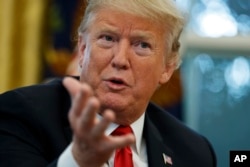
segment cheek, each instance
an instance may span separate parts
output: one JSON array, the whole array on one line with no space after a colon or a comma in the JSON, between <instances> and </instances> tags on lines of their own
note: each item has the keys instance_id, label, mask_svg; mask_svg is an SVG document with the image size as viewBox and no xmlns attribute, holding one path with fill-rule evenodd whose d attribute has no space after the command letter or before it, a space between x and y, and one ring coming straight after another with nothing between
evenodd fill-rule
<instances>
[{"instance_id":1,"label":"cheek","mask_svg":"<svg viewBox=\"0 0 250 167\"><path fill-rule=\"evenodd\" d=\"M98 68L104 66L101 64L104 64L107 60L108 56L107 52L104 51L104 50L94 46L90 48L87 48L85 53L84 55L83 64L85 65L89 68L91 68L91 70L94 70Z\"/></svg>"},{"instance_id":2,"label":"cheek","mask_svg":"<svg viewBox=\"0 0 250 167\"><path fill-rule=\"evenodd\" d=\"M136 86L134 90L134 95L135 99L142 99L146 102L147 101L152 97L158 86L158 81L155 76L156 76L152 69L148 69L146 70L144 69L143 71L139 72L136 73L138 79L136 81Z\"/></svg>"},{"instance_id":3,"label":"cheek","mask_svg":"<svg viewBox=\"0 0 250 167\"><path fill-rule=\"evenodd\" d=\"M92 47L91 49L87 50L87 51L84 56L82 69L82 73L84 78L88 79L89 83L91 81L92 83L95 79L95 83L100 77L100 76L104 70L108 67L109 63L109 57L110 57L108 53L103 51L102 49L97 49L99 48Z\"/></svg>"},{"instance_id":4,"label":"cheek","mask_svg":"<svg viewBox=\"0 0 250 167\"><path fill-rule=\"evenodd\" d=\"M137 82L139 82L138 86L145 87L149 89L155 89L158 85L161 74L161 69L162 69L158 64L158 66L153 63L153 61L146 61L148 62L143 62L136 66L135 73L135 78L138 78Z\"/></svg>"}]
</instances>

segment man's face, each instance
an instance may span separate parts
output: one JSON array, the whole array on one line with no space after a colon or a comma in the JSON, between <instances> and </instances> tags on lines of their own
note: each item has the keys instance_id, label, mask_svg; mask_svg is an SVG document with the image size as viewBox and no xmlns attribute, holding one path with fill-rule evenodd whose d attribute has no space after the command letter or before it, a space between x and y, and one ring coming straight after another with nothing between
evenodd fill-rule
<instances>
[{"instance_id":1,"label":"man's face","mask_svg":"<svg viewBox=\"0 0 250 167\"><path fill-rule=\"evenodd\" d=\"M80 62L81 70L80 77L82 82L86 82L93 88L95 95L99 98L101 105L104 109L108 108L113 110L116 114L117 122L125 124L130 123L137 119L145 110L152 95L159 85L168 81L174 69L165 65L164 57L167 53L166 42L165 37L167 32L160 25L152 22L144 18L119 12L115 10L105 8L96 14L90 24L88 29L79 39L78 45L80 56Z\"/></svg>"}]
</instances>

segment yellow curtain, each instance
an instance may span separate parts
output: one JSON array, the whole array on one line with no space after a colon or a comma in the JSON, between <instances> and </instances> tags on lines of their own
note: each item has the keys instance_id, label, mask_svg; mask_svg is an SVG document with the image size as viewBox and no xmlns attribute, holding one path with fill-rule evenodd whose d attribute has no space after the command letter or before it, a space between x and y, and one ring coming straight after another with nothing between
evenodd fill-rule
<instances>
[{"instance_id":1,"label":"yellow curtain","mask_svg":"<svg viewBox=\"0 0 250 167\"><path fill-rule=\"evenodd\" d=\"M42 34L44 22L44 17L46 4L46 0L0 0L0 93L5 91L11 89L21 86L25 86L39 82L41 71L41 52L42 40L43 34Z\"/></svg>"}]
</instances>

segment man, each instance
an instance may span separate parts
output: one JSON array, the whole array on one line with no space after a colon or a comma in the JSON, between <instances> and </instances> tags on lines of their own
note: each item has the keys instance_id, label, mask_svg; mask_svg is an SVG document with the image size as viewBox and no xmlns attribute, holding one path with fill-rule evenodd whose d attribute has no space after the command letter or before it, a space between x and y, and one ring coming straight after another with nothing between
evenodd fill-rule
<instances>
[{"instance_id":1,"label":"man","mask_svg":"<svg viewBox=\"0 0 250 167\"><path fill-rule=\"evenodd\" d=\"M80 79L66 78L45 84L22 88L2 94L0 100L0 166L29 166L37 167L48 166L77 166L86 167L117 166L119 151L126 149L128 159L122 162L122 166L131 161L131 166L138 167L148 166L153 167L173 166L178 167L215 167L215 155L208 141L188 128L164 111L149 102L152 95L159 86L167 82L180 62L178 53L179 45L178 38L183 25L183 20L173 4L172 0L90 0L88 4L84 17L79 29L78 44ZM130 130L129 134L118 136L114 135L123 126ZM120 161L124 160L123 155Z\"/></svg>"}]
</instances>

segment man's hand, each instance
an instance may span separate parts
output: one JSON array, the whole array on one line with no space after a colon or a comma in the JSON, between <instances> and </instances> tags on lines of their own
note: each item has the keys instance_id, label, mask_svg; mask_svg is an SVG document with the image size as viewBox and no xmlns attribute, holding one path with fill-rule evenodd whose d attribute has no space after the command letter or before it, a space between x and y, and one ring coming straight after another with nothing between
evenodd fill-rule
<instances>
[{"instance_id":1,"label":"man's hand","mask_svg":"<svg viewBox=\"0 0 250 167\"><path fill-rule=\"evenodd\" d=\"M69 113L69 120L71 127L73 131L73 143L72 152L75 159L79 166L84 167L99 167L103 165L111 156L113 151L117 148L121 148L128 145L132 144L136 140L132 134L121 136L106 136L104 133L110 122L114 121L115 115L113 111L109 110L104 111L102 117L104 118L100 120L96 119L96 115L99 111L100 107L100 103L98 99L93 96L93 90L87 84L81 83L75 79L71 78L65 78L63 81L63 85L65 86L69 93L71 97L72 103Z\"/></svg>"}]
</instances>

